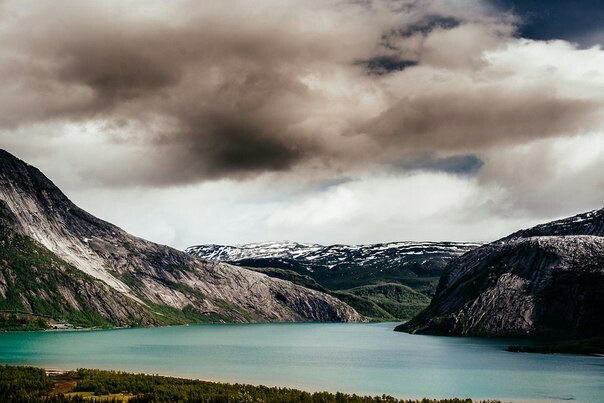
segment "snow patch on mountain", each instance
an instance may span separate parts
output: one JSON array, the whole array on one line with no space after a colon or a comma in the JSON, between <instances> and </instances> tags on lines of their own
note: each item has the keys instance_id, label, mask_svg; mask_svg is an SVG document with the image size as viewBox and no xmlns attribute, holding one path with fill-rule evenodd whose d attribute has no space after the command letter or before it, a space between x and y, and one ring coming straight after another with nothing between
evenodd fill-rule
<instances>
[{"instance_id":1,"label":"snow patch on mountain","mask_svg":"<svg viewBox=\"0 0 604 403\"><path fill-rule=\"evenodd\" d=\"M366 263L371 262L372 264L383 262L389 265L408 262L410 258L428 257L450 260L480 246L480 243L461 242L406 241L402 242L383 243L364 245L344 245L340 244L324 246L324 245L293 242L273 242L253 243L234 246L209 244L193 246L186 249L187 253L209 261L237 262L248 259L281 259L294 260L298 262L324 266L329 268L345 262ZM312 266L307 268L312 271Z\"/></svg>"}]
</instances>

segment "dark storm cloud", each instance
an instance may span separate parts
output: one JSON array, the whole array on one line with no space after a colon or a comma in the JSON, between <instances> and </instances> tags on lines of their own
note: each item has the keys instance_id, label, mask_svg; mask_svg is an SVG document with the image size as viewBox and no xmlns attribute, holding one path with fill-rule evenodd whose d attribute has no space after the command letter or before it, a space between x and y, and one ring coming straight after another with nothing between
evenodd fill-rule
<instances>
[{"instance_id":1,"label":"dark storm cloud","mask_svg":"<svg viewBox=\"0 0 604 403\"><path fill-rule=\"evenodd\" d=\"M118 147L135 149L125 169L95 166L90 176L107 184L173 185L222 178L245 178L267 172L286 172L298 167L323 167L339 170L400 161L402 155L433 153L468 155L501 144L522 144L539 138L572 135L599 127L600 99L581 98L557 89L556 77L534 84L544 73L538 68L523 77L523 63L487 61L485 54L510 51L516 27L509 16L481 15L478 1L467 13L447 0L422 2L310 3L214 3L180 2L149 9L89 2L54 2L46 7L33 2L23 9L17 1L2 20L0 34L0 73L5 84L0 89L0 125L11 130L33 125L97 123L97 134ZM479 163L464 157L458 160L425 162L428 169L471 172ZM511 77L522 83L512 88L504 81Z\"/></svg>"},{"instance_id":2,"label":"dark storm cloud","mask_svg":"<svg viewBox=\"0 0 604 403\"><path fill-rule=\"evenodd\" d=\"M555 94L544 91L525 89L525 93L500 89L488 89L476 91L469 90L434 96L420 96L414 99L403 99L364 126L364 130L390 147L395 145L409 149L429 150L434 149L457 151L467 149L479 149L490 146L528 142L534 139L579 133L599 124L601 105L596 102L559 97Z\"/></svg>"},{"instance_id":3,"label":"dark storm cloud","mask_svg":"<svg viewBox=\"0 0 604 403\"><path fill-rule=\"evenodd\" d=\"M312 144L288 138L287 127L274 120L260 118L253 116L254 110L230 110L226 108L222 111L195 117L188 116L185 121L188 127L180 130L176 135L183 144L174 152L176 164L173 171L180 172L182 180L197 181L201 173L206 178L218 178L228 176L248 177L264 171L284 171L306 158L313 148ZM173 145L173 138L167 142Z\"/></svg>"},{"instance_id":4,"label":"dark storm cloud","mask_svg":"<svg viewBox=\"0 0 604 403\"><path fill-rule=\"evenodd\" d=\"M124 38L119 35L113 37L99 33L99 39L85 40L80 43L69 43L57 49L57 54L53 57L62 57L61 65L58 69L56 79L66 85L80 85L88 88L93 91L96 99L95 107L102 110L104 105L109 107L121 102L158 93L162 89L176 84L180 77L181 72L176 60L172 58L164 59L168 55L165 49L153 49L152 44L157 43L152 36L140 43L133 42L130 38Z\"/></svg>"},{"instance_id":5,"label":"dark storm cloud","mask_svg":"<svg viewBox=\"0 0 604 403\"><path fill-rule=\"evenodd\" d=\"M140 175L139 180L163 183L196 181L202 178L251 175L257 172L286 170L305 157L314 146L312 141L297 137L290 127L304 117L294 110L300 99L308 96L306 88L295 79L299 70L320 57L330 48L299 36L293 44L289 32L279 32L279 27L270 26L265 29L233 21L217 21L200 15L175 27L163 22L121 21L103 13L95 15L85 7L74 11L75 16L42 22L34 15L28 25L34 29L18 28L3 38L3 43L15 53L6 53L1 69L18 83L14 91L5 91L0 121L7 126L48 120L81 121L88 119L101 119L107 123L104 127L122 129L121 140L157 147L155 170ZM33 102L13 103L11 98L17 95L30 97Z\"/></svg>"}]
</instances>

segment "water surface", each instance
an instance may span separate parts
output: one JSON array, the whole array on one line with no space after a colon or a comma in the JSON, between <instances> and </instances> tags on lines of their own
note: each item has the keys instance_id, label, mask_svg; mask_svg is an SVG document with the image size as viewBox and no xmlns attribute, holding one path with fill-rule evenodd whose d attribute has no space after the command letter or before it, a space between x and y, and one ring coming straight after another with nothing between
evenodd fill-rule
<instances>
[{"instance_id":1,"label":"water surface","mask_svg":"<svg viewBox=\"0 0 604 403\"><path fill-rule=\"evenodd\" d=\"M604 401L604 358L579 356L509 353L503 350L514 341L496 339L457 338L411 335L391 331L396 324L307 324L200 325L196 326L92 331L0 333L0 362L66 369L85 368L111 369L223 381L293 387L313 391L323 390L376 395L387 394L399 397L456 397L493 398L512 400L573 400L591 402Z\"/></svg>"}]
</instances>

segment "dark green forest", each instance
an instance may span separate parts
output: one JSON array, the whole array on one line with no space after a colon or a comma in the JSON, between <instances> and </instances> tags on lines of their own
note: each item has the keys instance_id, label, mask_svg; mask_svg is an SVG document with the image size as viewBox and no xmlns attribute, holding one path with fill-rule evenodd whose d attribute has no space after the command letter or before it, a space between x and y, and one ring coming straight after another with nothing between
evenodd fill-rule
<instances>
[{"instance_id":1,"label":"dark green forest","mask_svg":"<svg viewBox=\"0 0 604 403\"><path fill-rule=\"evenodd\" d=\"M416 402L427 403L470 403L471 399L419 400L400 400L386 395L370 397L338 393L318 392L314 393L301 391L296 389L220 383L151 375L133 374L112 371L81 369L76 371L51 375L46 375L45 370L31 367L0 366L0 402L83 402L87 401L144 403L157 402L205 402L209 403L262 402L276 402L367 403L371 402L406 403Z\"/></svg>"}]
</instances>

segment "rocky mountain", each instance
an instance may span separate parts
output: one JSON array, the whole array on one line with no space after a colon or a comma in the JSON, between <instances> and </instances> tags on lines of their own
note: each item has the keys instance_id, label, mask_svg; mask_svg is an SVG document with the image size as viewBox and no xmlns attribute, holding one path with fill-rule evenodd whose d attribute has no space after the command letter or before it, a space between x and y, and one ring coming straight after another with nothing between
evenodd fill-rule
<instances>
[{"instance_id":1,"label":"rocky mountain","mask_svg":"<svg viewBox=\"0 0 604 403\"><path fill-rule=\"evenodd\" d=\"M446 264L452 259L481 245L477 243L443 242L413 242L409 241L366 245L329 245L307 244L292 242L272 242L248 244L239 246L211 245L200 245L187 248L188 253L208 261L229 263L249 267L271 267L292 270L300 274L308 275L324 286L331 289L342 289L369 283L373 280L397 280L409 276L411 283L415 278L418 284L422 283L421 279L438 277Z\"/></svg>"},{"instance_id":2,"label":"rocky mountain","mask_svg":"<svg viewBox=\"0 0 604 403\"><path fill-rule=\"evenodd\" d=\"M480 245L476 243L434 242L401 242L365 245L332 245L328 246L290 242L268 242L236 246L214 245L199 245L188 248L186 252L210 262L226 262L297 282L306 286L326 291L351 305L364 315L383 320L408 319L428 305L444 266L452 259Z\"/></svg>"},{"instance_id":3,"label":"rocky mountain","mask_svg":"<svg viewBox=\"0 0 604 403\"><path fill-rule=\"evenodd\" d=\"M569 218L563 219L540 225L534 227L529 229L521 230L504 239L525 238L537 236L554 236L579 235L604 236L604 209L599 209L574 216Z\"/></svg>"},{"instance_id":4,"label":"rocky mountain","mask_svg":"<svg viewBox=\"0 0 604 403\"><path fill-rule=\"evenodd\" d=\"M116 226L95 217L76 206L48 179L38 170L4 151L0 151L0 310L15 310L76 320L85 314L114 325L155 324L212 321L357 321L363 319L354 309L332 296L285 281L223 263L206 262L185 253L132 236Z\"/></svg>"},{"instance_id":5,"label":"rocky mountain","mask_svg":"<svg viewBox=\"0 0 604 403\"><path fill-rule=\"evenodd\" d=\"M245 259L260 259L264 258L297 260L302 264L306 264L311 272L317 266L324 266L330 269L345 264L349 264L353 261L363 264L376 262L380 265L400 266L411 262L410 257L417 256L423 258L430 257L444 261L481 245L477 243L449 242L422 242L407 241L364 245L331 245L327 246L294 242L276 242L254 243L237 246L215 245L200 245L187 248L188 253L194 254L208 260L236 262Z\"/></svg>"},{"instance_id":6,"label":"rocky mountain","mask_svg":"<svg viewBox=\"0 0 604 403\"><path fill-rule=\"evenodd\" d=\"M436 294L429 307L411 321L400 326L398 330L429 334L464 335L475 336L532 335L565 338L587 338L604 336L604 209L602 209L520 231L500 240L473 250L449 263L439 283Z\"/></svg>"}]
</instances>

